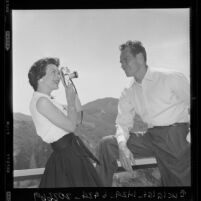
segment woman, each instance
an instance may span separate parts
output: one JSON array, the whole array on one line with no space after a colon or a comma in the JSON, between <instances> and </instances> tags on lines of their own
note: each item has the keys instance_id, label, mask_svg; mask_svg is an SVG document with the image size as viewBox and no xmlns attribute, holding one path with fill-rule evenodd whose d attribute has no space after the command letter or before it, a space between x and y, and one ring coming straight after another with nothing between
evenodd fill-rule
<instances>
[{"instance_id":1,"label":"woman","mask_svg":"<svg viewBox=\"0 0 201 201\"><path fill-rule=\"evenodd\" d=\"M72 85L67 86L58 68L59 64L59 58L43 58L34 63L31 67L28 74L29 81L34 90L33 96L30 105L30 110L37 133L42 139L44 141L51 144L53 151L47 162L39 187L44 188L71 187L94 187L103 186L98 175L89 158L92 159L98 163L98 161L84 145L80 138L73 133L76 127L77 117L77 113L75 103L76 94ZM67 109L50 97L52 91L58 89L60 78L64 87L67 101Z\"/></svg>"}]
</instances>

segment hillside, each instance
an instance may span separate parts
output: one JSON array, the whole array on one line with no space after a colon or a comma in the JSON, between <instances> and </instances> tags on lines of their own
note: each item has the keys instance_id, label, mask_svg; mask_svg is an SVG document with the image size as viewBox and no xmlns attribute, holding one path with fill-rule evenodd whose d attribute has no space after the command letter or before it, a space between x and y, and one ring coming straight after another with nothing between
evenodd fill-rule
<instances>
[{"instance_id":1,"label":"hillside","mask_svg":"<svg viewBox=\"0 0 201 201\"><path fill-rule=\"evenodd\" d=\"M14 113L13 118L14 116L14 169L22 169L37 168L44 167L48 158L52 151L49 145L43 142L40 137L37 136L35 128L31 117L27 115L19 113ZM89 149L95 154L95 148L99 142L104 136L111 135L115 135L115 121L117 114L117 108L118 100L114 98L103 98L105 99L100 99L90 102L83 106L84 116L83 120L83 124L78 127L74 133L80 136ZM160 174L157 168L148 168L150 169L138 170L133 174L127 172L117 173L114 176L113 182L113 186L119 187L156 186L160 185ZM26 188L32 186L38 186L40 180L30 180L26 181L16 182L14 184L15 188ZM133 131L145 131L147 128L146 124L144 124L138 116L136 116Z\"/></svg>"},{"instance_id":2,"label":"hillside","mask_svg":"<svg viewBox=\"0 0 201 201\"><path fill-rule=\"evenodd\" d=\"M14 169L20 169L40 167L44 167L47 159L51 151L50 145L43 142L40 137L37 136L36 132L31 116L26 115L21 113L14 113ZM80 136L90 149L94 153L96 146L102 137L108 135L113 135L115 132L115 121L117 114L117 108L118 100L114 98L106 98L102 99L99 99L88 103L83 106L84 116L83 120L83 124L76 129L75 133ZM135 120L137 122L135 125L134 130L145 130L146 126L137 116Z\"/></svg>"}]
</instances>

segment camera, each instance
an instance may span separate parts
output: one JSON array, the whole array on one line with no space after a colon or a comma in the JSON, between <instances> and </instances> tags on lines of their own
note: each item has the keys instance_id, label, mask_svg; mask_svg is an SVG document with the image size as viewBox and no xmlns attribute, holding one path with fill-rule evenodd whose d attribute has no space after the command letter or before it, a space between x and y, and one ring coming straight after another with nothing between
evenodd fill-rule
<instances>
[{"instance_id":1,"label":"camera","mask_svg":"<svg viewBox=\"0 0 201 201\"><path fill-rule=\"evenodd\" d=\"M82 110L82 106L78 96L76 88L74 84L71 79L78 78L78 73L75 71L74 71L71 73L68 67L62 67L60 71L62 76L63 76L64 80L66 85L72 84L74 87L76 94L77 94L75 99L75 103L77 112L83 111Z\"/></svg>"},{"instance_id":2,"label":"camera","mask_svg":"<svg viewBox=\"0 0 201 201\"><path fill-rule=\"evenodd\" d=\"M78 73L75 71L74 71L71 73L68 67L63 67L61 68L61 72L62 72L64 77L66 78L64 79L70 80L76 78L78 78Z\"/></svg>"}]
</instances>

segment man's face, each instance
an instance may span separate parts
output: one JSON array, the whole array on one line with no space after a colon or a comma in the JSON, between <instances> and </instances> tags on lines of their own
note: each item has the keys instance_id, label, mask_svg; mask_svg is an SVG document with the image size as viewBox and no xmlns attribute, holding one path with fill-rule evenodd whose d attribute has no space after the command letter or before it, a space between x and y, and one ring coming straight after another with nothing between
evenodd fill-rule
<instances>
[{"instance_id":1,"label":"man's face","mask_svg":"<svg viewBox=\"0 0 201 201\"><path fill-rule=\"evenodd\" d=\"M125 73L127 77L130 77L135 75L138 70L139 70L140 66L136 57L132 55L132 54L129 47L126 47L125 49L121 51L120 60L121 66Z\"/></svg>"}]
</instances>

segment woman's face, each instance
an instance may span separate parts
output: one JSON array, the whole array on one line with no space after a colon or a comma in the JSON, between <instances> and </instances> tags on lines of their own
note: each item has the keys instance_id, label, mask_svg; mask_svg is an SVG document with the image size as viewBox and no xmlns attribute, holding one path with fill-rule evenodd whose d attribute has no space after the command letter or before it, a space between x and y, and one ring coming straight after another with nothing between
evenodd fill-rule
<instances>
[{"instance_id":1,"label":"woman's face","mask_svg":"<svg viewBox=\"0 0 201 201\"><path fill-rule=\"evenodd\" d=\"M45 85L46 85L47 88L52 91L53 90L58 89L58 87L60 80L60 72L57 66L53 64L49 64L48 66L47 64L46 71L46 75L43 77L42 78L43 81L41 82Z\"/></svg>"}]
</instances>

